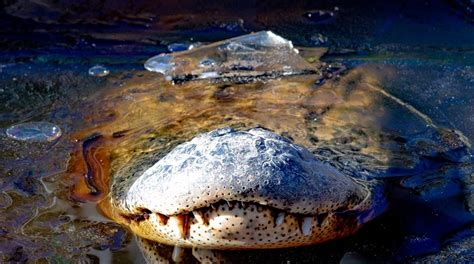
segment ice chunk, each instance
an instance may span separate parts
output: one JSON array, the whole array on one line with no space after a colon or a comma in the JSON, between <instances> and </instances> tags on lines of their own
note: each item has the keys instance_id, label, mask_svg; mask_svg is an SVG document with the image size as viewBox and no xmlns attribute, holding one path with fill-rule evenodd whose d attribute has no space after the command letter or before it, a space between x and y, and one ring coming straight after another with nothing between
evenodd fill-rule
<instances>
[{"instance_id":1,"label":"ice chunk","mask_svg":"<svg viewBox=\"0 0 474 264\"><path fill-rule=\"evenodd\" d=\"M262 31L206 45L190 50L168 54L161 54L148 59L144 65L147 70L164 74L167 79L177 82L199 79L220 79L226 81L250 81L261 78L273 78L290 75L317 73L316 69L298 54L298 50L293 47L292 42L281 37L269 31Z\"/></svg>"},{"instance_id":2,"label":"ice chunk","mask_svg":"<svg viewBox=\"0 0 474 264\"><path fill-rule=\"evenodd\" d=\"M106 76L111 72L105 67L100 65L96 65L92 67L88 70L89 75L97 77L102 77Z\"/></svg>"},{"instance_id":3,"label":"ice chunk","mask_svg":"<svg viewBox=\"0 0 474 264\"><path fill-rule=\"evenodd\" d=\"M18 124L11 126L6 131L7 136L16 140L24 141L47 142L53 141L60 137L62 133L60 127L48 122L41 121L37 122L30 122Z\"/></svg>"}]
</instances>

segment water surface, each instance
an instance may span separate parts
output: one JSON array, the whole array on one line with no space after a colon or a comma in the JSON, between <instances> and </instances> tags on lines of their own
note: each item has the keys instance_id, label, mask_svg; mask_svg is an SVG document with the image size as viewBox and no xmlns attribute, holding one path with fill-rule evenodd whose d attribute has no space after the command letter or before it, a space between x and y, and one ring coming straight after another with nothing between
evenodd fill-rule
<instances>
[{"instance_id":1,"label":"water surface","mask_svg":"<svg viewBox=\"0 0 474 264\"><path fill-rule=\"evenodd\" d=\"M348 251L368 261L412 261L472 236L473 170L469 146L457 148L456 133L464 136L467 142L474 140L474 25L462 1L415 1L379 4L326 2L309 4L302 2L243 2L225 7L210 3L197 8L191 1L167 6L139 2L131 6L116 6L106 2L100 15L93 12L94 4L72 12L67 12L68 1L50 2L13 1L2 5L0 73L0 207L0 254L2 262L61 262L142 263L141 256L129 231L107 219L96 205L106 194L109 173L126 171L138 163L151 164L172 147L198 133L225 126L244 128L260 125L273 130L308 148L325 161L357 173L357 177L377 177L388 183L390 210L352 237L312 247L273 251L270 258L266 252L240 252L228 253L238 262L270 260L274 262L320 262L338 263ZM227 84L197 81L173 85L159 74L146 71L143 66L146 59L165 51L174 43L208 43L258 30L270 30L293 41L296 46L328 48L328 52L321 58L326 77L296 76L274 80L239 84ZM6 131L12 124L45 121L59 126L62 132L60 139L50 142L24 142L7 137ZM105 137L87 146L98 155L83 159L83 143L98 133ZM100 64L110 71L107 76L89 75L89 68ZM308 19L307 14L316 10L332 11L335 16ZM92 188L85 177L91 171L95 177Z\"/></svg>"}]
</instances>

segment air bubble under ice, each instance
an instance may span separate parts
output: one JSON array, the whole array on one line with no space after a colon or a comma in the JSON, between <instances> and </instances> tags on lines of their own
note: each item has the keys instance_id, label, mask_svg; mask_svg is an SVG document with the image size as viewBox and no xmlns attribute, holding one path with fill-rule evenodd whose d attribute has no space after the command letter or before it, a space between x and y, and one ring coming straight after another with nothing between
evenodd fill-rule
<instances>
[{"instance_id":1,"label":"air bubble under ice","mask_svg":"<svg viewBox=\"0 0 474 264\"><path fill-rule=\"evenodd\" d=\"M97 77L103 77L107 76L110 72L106 67L100 65L96 65L92 67L88 70L89 75Z\"/></svg>"},{"instance_id":2,"label":"air bubble under ice","mask_svg":"<svg viewBox=\"0 0 474 264\"><path fill-rule=\"evenodd\" d=\"M60 128L56 125L48 122L40 121L30 122L13 125L6 130L7 136L13 139L21 141L44 142L50 142L55 140L60 137L62 133Z\"/></svg>"}]
</instances>

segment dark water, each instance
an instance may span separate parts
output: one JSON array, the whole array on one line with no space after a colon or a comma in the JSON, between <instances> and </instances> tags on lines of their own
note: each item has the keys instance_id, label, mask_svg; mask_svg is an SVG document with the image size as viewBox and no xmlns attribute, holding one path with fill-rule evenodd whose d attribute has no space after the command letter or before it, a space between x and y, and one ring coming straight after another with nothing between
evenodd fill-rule
<instances>
[{"instance_id":1,"label":"dark water","mask_svg":"<svg viewBox=\"0 0 474 264\"><path fill-rule=\"evenodd\" d=\"M473 261L474 170L469 144L459 147L453 142L442 145L433 128L426 128L427 118L438 128L455 130L469 141L474 140L474 6L468 1L397 1L380 3L336 1L250 1L207 3L212 1L137 1L133 3L122 1L3 1L0 13L0 148L0 262L57 263L69 262L102 263L144 262L129 231L105 218L96 208L97 199L80 189L81 175L70 167L78 145L75 139L82 139L96 131L107 133L131 129L139 136L150 130L166 139L175 128L188 136L223 124L213 112L224 112L250 124L266 122L266 126L281 132L287 131L297 142L313 149L315 154L325 157L324 134L334 135L334 130L320 132L320 142L312 144L307 136L313 116L291 106L316 105L326 93L335 93L352 85L364 92L363 81L376 80L385 95L367 93L342 101L354 109L354 116L368 131L374 127L388 135L399 135L403 149L395 153L392 139L376 141L378 149L390 151L391 164L373 174L387 183L390 207L386 213L351 237L312 247L274 251L229 253L236 262L307 262L338 263L343 257L374 262L409 262L414 261L468 263ZM271 30L302 47L327 47L328 51L321 61L343 69L340 79L328 78L323 83L295 91L285 89L287 83L282 83L276 93L262 88L257 95L239 93L239 86L229 93L233 100L220 100L226 93L213 94L212 100L203 101L209 90L196 90L197 83L179 87L165 84L143 69L146 58L168 51L169 44L209 43L259 30ZM57 141L44 143L19 142L8 138L5 132L10 125L30 121L47 121L59 126L64 134ZM333 127L352 128L353 122L345 122L338 111L330 113ZM103 64L110 72L106 77L97 77L87 74L90 67ZM241 102L254 101L271 116L270 120L253 108L242 107ZM376 107L382 106L385 112L383 122L371 123ZM137 139L123 149L156 147L167 142L144 145ZM417 160L402 159L407 152ZM445 259L428 256L441 252ZM433 146L424 148L418 142Z\"/></svg>"}]
</instances>

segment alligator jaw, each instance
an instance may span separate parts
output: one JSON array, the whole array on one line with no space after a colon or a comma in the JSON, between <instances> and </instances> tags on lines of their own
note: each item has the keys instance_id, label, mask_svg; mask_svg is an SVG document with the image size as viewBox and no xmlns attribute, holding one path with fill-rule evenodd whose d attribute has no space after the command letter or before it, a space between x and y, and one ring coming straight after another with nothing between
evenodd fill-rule
<instances>
[{"instance_id":1,"label":"alligator jaw","mask_svg":"<svg viewBox=\"0 0 474 264\"><path fill-rule=\"evenodd\" d=\"M272 132L259 128L242 131L225 128L202 134L176 147L152 166L134 177L117 177L110 200L114 213L112 218L130 227L138 236L160 243L185 247L216 249L240 249L281 248L313 244L353 234L365 222L374 218L378 213L374 211L383 203L383 194L369 182L355 179L318 160L306 149Z\"/></svg>"},{"instance_id":2,"label":"alligator jaw","mask_svg":"<svg viewBox=\"0 0 474 264\"><path fill-rule=\"evenodd\" d=\"M211 206L176 215L167 216L144 209L133 215L121 215L122 221L126 223L137 235L156 242L183 247L193 247L215 249L247 249L270 248L281 248L313 244L349 235L357 231L362 224L354 210L362 210L371 206L372 200L370 196L351 208L338 208L333 211L325 212L315 215L296 214L287 212L255 203L243 203L239 201L222 201Z\"/></svg>"}]
</instances>

